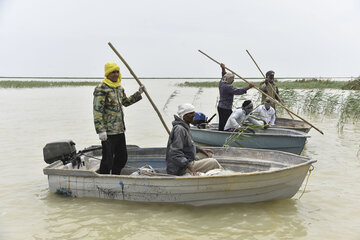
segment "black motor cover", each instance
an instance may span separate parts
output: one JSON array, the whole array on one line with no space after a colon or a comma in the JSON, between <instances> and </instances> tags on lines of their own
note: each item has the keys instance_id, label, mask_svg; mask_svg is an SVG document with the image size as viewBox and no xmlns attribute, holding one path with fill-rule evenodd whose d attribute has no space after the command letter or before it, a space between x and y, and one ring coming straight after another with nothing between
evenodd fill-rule
<instances>
[{"instance_id":1,"label":"black motor cover","mask_svg":"<svg viewBox=\"0 0 360 240\"><path fill-rule=\"evenodd\" d=\"M50 164L58 160L62 160L64 164L71 160L76 154L76 152L75 143L71 140L66 140L62 141L54 142L46 144L44 148L43 149L44 161L49 164Z\"/></svg>"}]
</instances>

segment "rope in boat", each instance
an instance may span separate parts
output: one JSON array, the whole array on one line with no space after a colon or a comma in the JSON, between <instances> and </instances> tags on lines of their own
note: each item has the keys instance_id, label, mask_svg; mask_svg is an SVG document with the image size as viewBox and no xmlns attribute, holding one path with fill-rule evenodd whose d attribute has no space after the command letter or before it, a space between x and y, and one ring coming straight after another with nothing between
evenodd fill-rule
<instances>
[{"instance_id":1,"label":"rope in boat","mask_svg":"<svg viewBox=\"0 0 360 240\"><path fill-rule=\"evenodd\" d=\"M312 164L309 169L309 173L307 177L306 183L303 191L298 199L299 201L300 199L303 195L305 192L308 182L309 178L311 174L314 169L314 167Z\"/></svg>"},{"instance_id":2,"label":"rope in boat","mask_svg":"<svg viewBox=\"0 0 360 240\"><path fill-rule=\"evenodd\" d=\"M279 219L275 213L272 209L270 209L270 213L275 217L275 222L273 228L274 232L275 231L278 225L279 221Z\"/></svg>"}]
</instances>

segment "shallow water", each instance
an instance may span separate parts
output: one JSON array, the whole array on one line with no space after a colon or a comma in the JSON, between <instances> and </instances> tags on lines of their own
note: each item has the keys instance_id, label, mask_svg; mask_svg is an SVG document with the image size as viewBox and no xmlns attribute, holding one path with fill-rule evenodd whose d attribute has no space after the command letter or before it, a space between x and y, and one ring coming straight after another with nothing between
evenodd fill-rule
<instances>
[{"instance_id":1,"label":"shallow water","mask_svg":"<svg viewBox=\"0 0 360 240\"><path fill-rule=\"evenodd\" d=\"M47 178L41 170L47 165L43 160L42 149L48 142L65 139L71 139L76 142L78 150L93 144L99 144L92 120L92 95L93 87L66 87L62 88L28 89L0 89L0 145L0 176L0 239L247 239L360 239L360 173L360 124L346 124L342 133L337 130L337 112L328 116L320 115L304 115L304 117L325 132L324 136L313 129L302 155L318 160L311 175L304 195L298 200L305 185L292 199L250 204L234 204L219 206L194 207L170 204L149 204L87 198L81 199L64 197L49 193ZM218 92L215 88L204 89L176 87L177 80L153 80L147 79L143 81L169 127L179 104L186 102L193 103L197 109L210 116L216 112L216 104ZM125 109L126 135L128 144L135 144L143 147L166 146L167 134L148 100L145 99ZM135 80L126 79L123 83L128 96L137 89ZM256 99L255 90L250 90L248 98ZM241 103L243 98L239 98L237 105Z\"/></svg>"}]
</instances>

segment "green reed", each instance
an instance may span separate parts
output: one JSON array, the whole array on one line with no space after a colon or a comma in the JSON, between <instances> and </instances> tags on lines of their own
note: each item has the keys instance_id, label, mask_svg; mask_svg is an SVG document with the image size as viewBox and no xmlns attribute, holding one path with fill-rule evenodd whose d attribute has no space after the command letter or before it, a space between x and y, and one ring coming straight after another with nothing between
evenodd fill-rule
<instances>
[{"instance_id":1,"label":"green reed","mask_svg":"<svg viewBox=\"0 0 360 240\"><path fill-rule=\"evenodd\" d=\"M338 130L342 132L343 126L351 120L356 124L360 118L360 92L352 91L347 95L345 94L350 91L327 91L324 89L342 89L346 90L350 89L355 90L360 90L360 78L353 81L343 82L337 82L326 80L319 80L315 79L309 80L298 80L291 82L279 82L277 83L280 90L280 96L284 101L284 105L299 115L303 113L325 117L327 115L332 115L335 113L340 113L337 124ZM249 125L244 128L240 128L229 136L223 146L229 146L232 142L242 147L238 141L246 141L250 136L244 133L249 133L248 128L257 129L262 126ZM198 87L202 90L203 87L218 87L218 82L186 82L179 86ZM243 95L234 97L234 106L239 106L242 101L249 98L246 96ZM277 106L277 116L286 114L287 116L286 110L279 106ZM256 99L252 99L255 105L259 105L261 100L261 94L257 94ZM234 83L234 87L245 87L247 83ZM300 91L296 89L306 89Z\"/></svg>"},{"instance_id":2,"label":"green reed","mask_svg":"<svg viewBox=\"0 0 360 240\"><path fill-rule=\"evenodd\" d=\"M322 80L314 79L316 78L308 80L309 79L304 79L292 81L277 82L277 84L279 88L290 89L341 89L345 86L347 82L341 81Z\"/></svg>"},{"instance_id":3,"label":"green reed","mask_svg":"<svg viewBox=\"0 0 360 240\"><path fill-rule=\"evenodd\" d=\"M323 117L337 114L338 116L337 127L339 131L342 131L346 123L353 122L354 124L358 122L360 118L360 91L346 91L342 90L338 91L326 91L325 88L335 88L339 89L340 84L336 87L325 81L325 82L322 88L313 88L308 86L309 89L299 91L293 88L280 89L280 96L284 101L284 105L299 115L304 113ZM249 134L244 134L249 132L247 128L257 129L262 126L249 125L244 128L239 128L237 132L232 133L227 139L224 146L229 146L232 142L242 147L238 141L244 141L249 140ZM243 101L250 98L247 96L242 95L234 97L234 106L240 106ZM250 100L254 101L254 105L259 105L261 100L261 94L258 94ZM287 112L281 107L277 105L277 115L287 116ZM357 85L356 81L360 82L359 78L356 80L351 82L345 82L346 86L345 89L349 88L349 83L351 83L352 88ZM302 83L306 81L304 81L297 81ZM324 87L330 85L333 87ZM358 153L360 156L360 149Z\"/></svg>"},{"instance_id":4,"label":"green reed","mask_svg":"<svg viewBox=\"0 0 360 240\"><path fill-rule=\"evenodd\" d=\"M359 77L353 81L351 81L347 82L347 84L341 89L348 90L360 90L360 77Z\"/></svg>"},{"instance_id":5,"label":"green reed","mask_svg":"<svg viewBox=\"0 0 360 240\"><path fill-rule=\"evenodd\" d=\"M203 88L199 88L197 92L194 96L192 103L193 104L195 104L195 102L199 101L203 92Z\"/></svg>"},{"instance_id":6,"label":"green reed","mask_svg":"<svg viewBox=\"0 0 360 240\"><path fill-rule=\"evenodd\" d=\"M252 130L256 131L257 130L261 128L262 128L262 126L250 124L248 123L245 125L243 125L244 121L246 121L246 118L240 125L244 126L243 127L237 128L236 131L231 133L231 134L226 140L223 146L226 147L230 147L232 143L233 143L239 146L240 147L245 147L238 141L245 141L249 140L250 136L247 134L253 134Z\"/></svg>"},{"instance_id":7,"label":"green reed","mask_svg":"<svg viewBox=\"0 0 360 240\"><path fill-rule=\"evenodd\" d=\"M352 120L353 123L357 123L359 121L360 117L360 93L358 92L350 92L350 93L344 100L341 105L340 110L340 115L339 120L337 125L339 130L342 131L344 127L345 124Z\"/></svg>"},{"instance_id":8,"label":"green reed","mask_svg":"<svg viewBox=\"0 0 360 240\"><path fill-rule=\"evenodd\" d=\"M175 90L168 98L166 102L163 107L163 111L166 111L169 103L179 94L179 91L177 90Z\"/></svg>"},{"instance_id":9,"label":"green reed","mask_svg":"<svg viewBox=\"0 0 360 240\"><path fill-rule=\"evenodd\" d=\"M302 112L313 114L318 113L321 111L324 97L324 93L323 90L310 90L305 99L303 106Z\"/></svg>"},{"instance_id":10,"label":"green reed","mask_svg":"<svg viewBox=\"0 0 360 240\"><path fill-rule=\"evenodd\" d=\"M298 115L308 114L323 119L327 116L338 116L337 123L337 128L341 132L346 123L351 123L355 124L359 122L360 118L360 91L354 91L343 90L335 91L327 91L323 89L298 90L292 89L280 89L280 96L284 101L284 105ZM236 96L234 100L234 106L240 106L243 101L250 98L247 95ZM277 116L289 117L287 111L280 106L276 106ZM256 94L251 100L253 101L255 106L260 104L261 98L261 94Z\"/></svg>"},{"instance_id":11,"label":"green reed","mask_svg":"<svg viewBox=\"0 0 360 240\"><path fill-rule=\"evenodd\" d=\"M324 94L324 98L322 110L322 114L329 115L335 112L338 107L342 102L343 94L337 93L327 93L329 94Z\"/></svg>"},{"instance_id":12,"label":"green reed","mask_svg":"<svg viewBox=\"0 0 360 240\"><path fill-rule=\"evenodd\" d=\"M302 102L300 94L298 94L298 92L291 89L282 89L280 93L280 96L281 98L284 102L285 106L293 111L293 112L297 113L299 112L299 108L298 104L301 100ZM282 107L278 106L277 105L276 109L278 113L282 113L286 112ZM257 94L260 96L261 96L261 94Z\"/></svg>"},{"instance_id":13,"label":"green reed","mask_svg":"<svg viewBox=\"0 0 360 240\"><path fill-rule=\"evenodd\" d=\"M360 90L360 82L359 78L353 81L340 81L322 80L314 79L307 80L309 79L303 79L292 81L276 81L277 87L284 89L333 89L354 90ZM178 85L184 87L218 87L219 81L193 82L189 82L187 81ZM240 88L248 86L248 84L240 80L236 80L233 84L233 86ZM253 83L259 87L260 83Z\"/></svg>"},{"instance_id":14,"label":"green reed","mask_svg":"<svg viewBox=\"0 0 360 240\"><path fill-rule=\"evenodd\" d=\"M352 91L330 92L322 90L311 90L301 91L291 90L287 89L280 92L281 97L285 100L285 106L292 110L294 112L298 114L305 113L324 117L329 115L338 114L337 126L339 130L342 130L345 124L350 122L352 120L353 123L357 123L360 119L360 92L356 91ZM277 108L277 112L280 116L286 114L286 110L278 106Z\"/></svg>"},{"instance_id":15,"label":"green reed","mask_svg":"<svg viewBox=\"0 0 360 240\"><path fill-rule=\"evenodd\" d=\"M7 81L0 81L0 88L42 88L57 87L61 87L76 86L74 87L83 86L95 86L99 83L98 82L92 81L11 81L5 80Z\"/></svg>"}]
</instances>

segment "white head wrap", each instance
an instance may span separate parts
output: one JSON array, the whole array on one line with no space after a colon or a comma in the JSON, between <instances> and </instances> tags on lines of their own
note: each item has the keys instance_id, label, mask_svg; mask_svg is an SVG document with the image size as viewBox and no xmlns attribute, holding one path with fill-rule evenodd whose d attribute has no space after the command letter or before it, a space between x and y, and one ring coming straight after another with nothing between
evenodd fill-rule
<instances>
[{"instance_id":1,"label":"white head wrap","mask_svg":"<svg viewBox=\"0 0 360 240\"><path fill-rule=\"evenodd\" d=\"M195 111L195 107L192 104L188 103L184 103L186 104L182 104L178 106L178 112L177 112L179 117L182 119L185 114L190 113Z\"/></svg>"},{"instance_id":2,"label":"white head wrap","mask_svg":"<svg viewBox=\"0 0 360 240\"><path fill-rule=\"evenodd\" d=\"M230 84L234 81L234 79L235 75L231 73L227 73L222 77L221 81L224 82L226 82Z\"/></svg>"},{"instance_id":3,"label":"white head wrap","mask_svg":"<svg viewBox=\"0 0 360 240\"><path fill-rule=\"evenodd\" d=\"M267 97L264 102L264 105L266 109L270 108L271 104L273 103L271 99Z\"/></svg>"}]
</instances>

